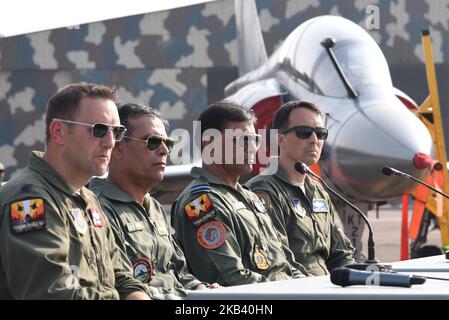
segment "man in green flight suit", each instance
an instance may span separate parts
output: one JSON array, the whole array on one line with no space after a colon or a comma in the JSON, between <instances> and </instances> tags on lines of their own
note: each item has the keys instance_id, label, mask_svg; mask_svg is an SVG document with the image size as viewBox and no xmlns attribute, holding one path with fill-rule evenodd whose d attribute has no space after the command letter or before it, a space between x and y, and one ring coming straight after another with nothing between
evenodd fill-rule
<instances>
[{"instance_id":1,"label":"man in green flight suit","mask_svg":"<svg viewBox=\"0 0 449 320\"><path fill-rule=\"evenodd\" d=\"M48 103L46 117L46 153L32 152L28 165L20 174L0 189L0 299L148 299L146 288L127 271L121 257L119 249L115 244L112 231L96 197L84 186L92 176L105 174L115 142L123 138L126 129L120 125L117 108L114 102L116 98L115 90L95 84L79 83L65 86L54 94Z\"/></svg>"},{"instance_id":2,"label":"man in green flight suit","mask_svg":"<svg viewBox=\"0 0 449 320\"><path fill-rule=\"evenodd\" d=\"M354 263L354 250L349 239L345 236L335 211L327 193L317 182L295 170L295 162L300 161L309 166L315 164L319 159L328 131L323 125L322 112L317 106L311 103L302 101L292 101L285 104L276 112L273 122L273 128L278 130L279 157L271 158L267 171L263 172L246 183L248 187L259 196L272 219L274 224L280 235L282 242L289 247L295 256L295 260L302 264L312 275L326 275L333 269L348 264Z\"/></svg>"},{"instance_id":3,"label":"man in green flight suit","mask_svg":"<svg viewBox=\"0 0 449 320\"><path fill-rule=\"evenodd\" d=\"M113 151L107 180L97 178L92 180L90 187L98 197L105 212L108 216L114 232L117 245L120 247L124 260L128 261L129 267L133 269L134 276L147 285L152 299L179 299L186 296L186 289L194 290L205 289L208 284L201 282L188 272L184 255L170 233L163 208L148 192L163 180L164 172L168 156L174 144L174 140L167 136L165 127L169 123L162 119L160 114L152 108L137 104L125 104L118 109L121 122L127 129L127 133L122 142L117 143Z\"/></svg>"},{"instance_id":4,"label":"man in green flight suit","mask_svg":"<svg viewBox=\"0 0 449 320\"><path fill-rule=\"evenodd\" d=\"M261 137L255 133L255 117L251 112L236 104L224 101L219 101L212 104L200 114L202 144L201 144L203 168L194 167L191 171L194 180L181 194L172 207L172 223L177 239L181 245L193 274L203 281L217 282L221 285L228 286L303 277L306 272L303 267L294 263L292 254L279 240L271 221L258 197L238 183L240 176L250 173L260 143Z\"/></svg>"}]
</instances>

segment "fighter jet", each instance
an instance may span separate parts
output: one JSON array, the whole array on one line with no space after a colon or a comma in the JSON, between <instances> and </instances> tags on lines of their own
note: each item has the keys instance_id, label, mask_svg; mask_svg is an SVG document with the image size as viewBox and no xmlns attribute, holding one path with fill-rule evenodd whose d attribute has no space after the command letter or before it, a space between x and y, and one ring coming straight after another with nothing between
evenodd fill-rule
<instances>
[{"instance_id":1,"label":"fighter jet","mask_svg":"<svg viewBox=\"0 0 449 320\"><path fill-rule=\"evenodd\" d=\"M281 104L292 99L311 101L324 109L329 134L319 163L322 176L329 184L348 197L359 202L376 202L399 196L409 192L417 186L412 181L393 179L382 174L382 167L391 166L421 179L425 179L433 162L433 146L431 137L426 127L408 108L417 106L411 98L393 86L387 61L378 45L366 31L356 24L340 16L319 16L306 21L294 29L291 33L271 56L267 58L254 1L236 1L236 19L239 50L239 64L240 77L228 85L225 90L226 99L234 100L255 111L259 119L258 128L270 128L272 116Z\"/></svg>"}]
</instances>

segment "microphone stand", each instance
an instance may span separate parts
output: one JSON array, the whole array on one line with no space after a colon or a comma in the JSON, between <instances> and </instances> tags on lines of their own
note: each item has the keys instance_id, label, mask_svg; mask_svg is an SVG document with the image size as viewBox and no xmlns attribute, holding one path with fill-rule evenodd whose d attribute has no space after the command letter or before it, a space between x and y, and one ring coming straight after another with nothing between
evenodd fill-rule
<instances>
[{"instance_id":1,"label":"microphone stand","mask_svg":"<svg viewBox=\"0 0 449 320\"><path fill-rule=\"evenodd\" d=\"M317 179L325 186L327 190L341 200L362 217L368 227L369 231L368 238L368 260L364 263L357 263L349 265L343 266L351 269L361 270L374 271L390 271L392 268L391 264L381 264L375 257L375 244L374 237L371 225L368 219L364 213L358 208L347 200L333 189L329 187L325 181L311 170L310 170L308 166L301 162L297 162L295 165L295 169L299 172L303 174L307 173L311 175Z\"/></svg>"},{"instance_id":2,"label":"microphone stand","mask_svg":"<svg viewBox=\"0 0 449 320\"><path fill-rule=\"evenodd\" d=\"M418 179L406 173L405 173L393 168L384 166L382 170L383 173L388 176L392 175L395 176L402 176L410 179L416 182L425 186L435 192L445 197L445 198L449 199L449 195L448 195L440 190L437 189Z\"/></svg>"}]
</instances>

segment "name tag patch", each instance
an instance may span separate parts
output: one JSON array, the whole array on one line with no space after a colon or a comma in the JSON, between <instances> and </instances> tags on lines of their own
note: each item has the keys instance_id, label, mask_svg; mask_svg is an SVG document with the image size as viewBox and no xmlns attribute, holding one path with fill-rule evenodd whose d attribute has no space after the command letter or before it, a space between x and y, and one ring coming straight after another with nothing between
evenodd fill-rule
<instances>
[{"instance_id":1,"label":"name tag patch","mask_svg":"<svg viewBox=\"0 0 449 320\"><path fill-rule=\"evenodd\" d=\"M313 211L316 212L327 212L329 211L327 203L324 199L313 199Z\"/></svg>"}]
</instances>

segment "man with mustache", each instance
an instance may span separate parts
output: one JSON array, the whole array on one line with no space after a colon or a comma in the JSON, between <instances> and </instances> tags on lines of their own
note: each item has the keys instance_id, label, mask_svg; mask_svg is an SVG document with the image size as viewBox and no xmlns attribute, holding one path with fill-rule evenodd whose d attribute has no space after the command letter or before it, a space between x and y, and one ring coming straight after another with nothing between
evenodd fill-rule
<instances>
[{"instance_id":1,"label":"man with mustache","mask_svg":"<svg viewBox=\"0 0 449 320\"><path fill-rule=\"evenodd\" d=\"M250 111L234 103L221 101L210 104L200 115L201 131L202 168L194 167L191 171L194 180L181 194L172 207L172 225L176 232L175 234L185 253L189 265L194 275L203 281L216 282L224 286L238 285L302 277L307 273L301 265L294 266L288 261L293 261L292 253L280 241L269 217L256 194L238 184L240 177L251 172L261 137L255 131L256 118Z\"/></svg>"},{"instance_id":2,"label":"man with mustache","mask_svg":"<svg viewBox=\"0 0 449 320\"><path fill-rule=\"evenodd\" d=\"M145 287L125 268L118 248L115 244L112 231L97 199L84 185L95 175L103 175L107 170L112 150L116 142L121 140L126 132L125 127L121 125L115 103L116 93L113 89L95 84L77 83L65 86L56 92L48 103L46 115L46 148L44 153L35 151L31 154L27 167L1 188L0 227L0 299L149 299Z\"/></svg>"},{"instance_id":3,"label":"man with mustache","mask_svg":"<svg viewBox=\"0 0 449 320\"><path fill-rule=\"evenodd\" d=\"M97 178L92 180L90 187L98 197L104 210L108 216L114 231L117 244L121 249L123 260L127 261L129 268L133 270L134 277L146 284L152 299L179 299L186 296L186 290L195 290L206 289L209 285L198 280L188 272L183 252L175 242L166 223L166 215L160 203L150 196L149 192L162 181L169 154L175 141L167 136L166 131L168 124L155 109L139 104L125 104L119 108L120 121L128 129L123 141L117 143L113 151L107 180ZM218 286L214 283L212 287Z\"/></svg>"},{"instance_id":4,"label":"man with mustache","mask_svg":"<svg viewBox=\"0 0 449 320\"><path fill-rule=\"evenodd\" d=\"M333 269L348 264L354 263L354 250L349 239L345 236L328 195L321 185L306 175L300 173L295 170L295 162L300 161L310 166L318 162L328 132L323 123L322 111L312 103L301 101L290 101L282 106L276 113L273 120L273 128L278 130L279 158L272 157L266 173L262 173L247 182L247 186L258 195L272 219L283 243L291 249L295 256L295 260L304 266L311 275L326 275ZM278 169L271 170L270 166Z\"/></svg>"}]
</instances>

